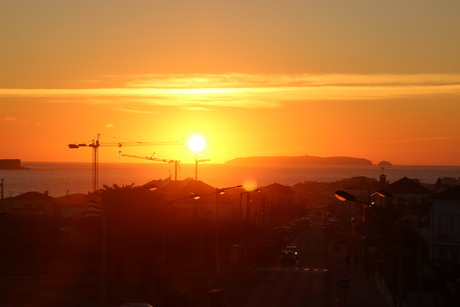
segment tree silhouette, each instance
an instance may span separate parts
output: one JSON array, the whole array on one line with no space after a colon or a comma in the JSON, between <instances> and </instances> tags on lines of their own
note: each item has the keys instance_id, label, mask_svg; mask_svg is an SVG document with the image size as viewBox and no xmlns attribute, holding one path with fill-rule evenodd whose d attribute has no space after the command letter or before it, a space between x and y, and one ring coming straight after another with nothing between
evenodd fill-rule
<instances>
[{"instance_id":1,"label":"tree silhouette","mask_svg":"<svg viewBox=\"0 0 460 307\"><path fill-rule=\"evenodd\" d=\"M121 281L125 280L128 263L134 263L138 264L142 267L141 272L151 272L153 259L158 258L161 239L161 209L162 197L155 191L140 187L133 187L134 184L121 186L115 184L111 187L104 185L100 197L100 201L92 201L91 207L97 211L88 211L86 219L98 219L100 223L98 232L102 235L103 231L104 219L103 214L105 214L107 256L108 262L113 264L114 271L117 279ZM91 231L95 231L94 227Z\"/></svg>"}]
</instances>

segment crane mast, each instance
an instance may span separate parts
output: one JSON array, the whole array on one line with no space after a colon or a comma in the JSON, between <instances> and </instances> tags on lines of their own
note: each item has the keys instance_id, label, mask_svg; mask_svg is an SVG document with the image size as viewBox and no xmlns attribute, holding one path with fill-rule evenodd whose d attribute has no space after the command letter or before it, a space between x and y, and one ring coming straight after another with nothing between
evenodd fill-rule
<instances>
[{"instance_id":1,"label":"crane mast","mask_svg":"<svg viewBox=\"0 0 460 307\"><path fill-rule=\"evenodd\" d=\"M97 134L96 140L92 140L90 144L82 143L76 143L68 144L69 149L76 149L80 147L89 147L93 149L92 154L92 192L97 191L98 187L98 167L99 161L98 152L98 148L102 146L107 147L112 147L135 146L150 146L173 145L183 145L178 142L166 142L168 141L160 142L99 142L100 134Z\"/></svg>"},{"instance_id":2,"label":"crane mast","mask_svg":"<svg viewBox=\"0 0 460 307\"><path fill-rule=\"evenodd\" d=\"M177 168L180 163L180 160L165 159L150 157L141 157L133 155L129 155L123 154L122 156L130 157L134 158L145 159L153 161L165 162L170 164L174 164L175 166L175 180L177 180Z\"/></svg>"}]
</instances>

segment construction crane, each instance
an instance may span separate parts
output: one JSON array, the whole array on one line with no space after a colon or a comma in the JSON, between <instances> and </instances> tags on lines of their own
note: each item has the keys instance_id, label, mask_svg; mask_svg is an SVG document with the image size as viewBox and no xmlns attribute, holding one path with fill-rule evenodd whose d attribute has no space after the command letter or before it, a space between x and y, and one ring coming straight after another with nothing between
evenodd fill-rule
<instances>
[{"instance_id":1,"label":"construction crane","mask_svg":"<svg viewBox=\"0 0 460 307\"><path fill-rule=\"evenodd\" d=\"M69 149L75 149L81 147L89 147L93 149L92 156L92 192L97 191L98 187L98 148L102 146L107 147L111 147L134 146L149 146L172 145L183 145L178 142L112 142L102 143L99 141L100 137L100 134L97 134L97 140L92 140L90 144L82 143L78 143L68 144Z\"/></svg>"},{"instance_id":2,"label":"construction crane","mask_svg":"<svg viewBox=\"0 0 460 307\"><path fill-rule=\"evenodd\" d=\"M164 159L158 158L154 158L153 155L150 157L141 157L133 155L129 155L123 154L122 156L130 157L134 158L145 159L153 161L165 162L170 164L174 164L175 166L175 180L177 180L177 169L180 163L180 160Z\"/></svg>"}]
</instances>

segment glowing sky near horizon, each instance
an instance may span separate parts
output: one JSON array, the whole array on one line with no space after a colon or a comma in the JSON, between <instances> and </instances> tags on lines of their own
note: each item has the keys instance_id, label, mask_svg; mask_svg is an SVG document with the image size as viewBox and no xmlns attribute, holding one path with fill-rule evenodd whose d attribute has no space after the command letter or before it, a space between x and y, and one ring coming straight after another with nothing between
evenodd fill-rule
<instances>
[{"instance_id":1,"label":"glowing sky near horizon","mask_svg":"<svg viewBox=\"0 0 460 307\"><path fill-rule=\"evenodd\" d=\"M66 144L89 142L100 132L102 142L137 141L179 141L185 146L123 147L123 153L150 156L154 151L159 157L192 163L196 157L185 144L192 135L202 135L208 144L200 156L218 164L237 157L302 155L321 156L349 156L369 159L374 163L386 160L398 165L460 165L460 42L459 3L455 1L320 1L291 0L285 1L252 0L248 1L100 1L25 0L0 2L0 129L4 132L0 144L0 158L19 158L24 161L91 161L88 149L69 150ZM100 149L100 161L119 162L119 150L114 148Z\"/></svg>"}]
</instances>

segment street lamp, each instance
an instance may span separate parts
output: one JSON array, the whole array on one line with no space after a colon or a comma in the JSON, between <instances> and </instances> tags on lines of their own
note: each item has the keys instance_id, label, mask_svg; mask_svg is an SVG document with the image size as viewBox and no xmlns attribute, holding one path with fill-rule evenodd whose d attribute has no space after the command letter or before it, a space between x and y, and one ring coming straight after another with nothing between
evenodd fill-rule
<instances>
[{"instance_id":1,"label":"street lamp","mask_svg":"<svg viewBox=\"0 0 460 307\"><path fill-rule=\"evenodd\" d=\"M351 241L352 235L352 229L351 216L352 212L351 207L351 201L356 202L357 202L357 200L355 196L348 193L344 191L337 191L335 194L336 198L337 198L342 201L346 202L347 206L346 211L347 209L347 218L348 238L348 254L352 255L351 254L352 246L352 239Z\"/></svg>"},{"instance_id":2,"label":"street lamp","mask_svg":"<svg viewBox=\"0 0 460 307\"><path fill-rule=\"evenodd\" d=\"M104 195L101 196L101 200L102 230L102 241L101 248L102 246L101 273L101 307L107 307L107 203Z\"/></svg>"},{"instance_id":3,"label":"street lamp","mask_svg":"<svg viewBox=\"0 0 460 307\"><path fill-rule=\"evenodd\" d=\"M239 221L239 249L241 252L242 240L242 200L243 194L246 194L246 220L248 220L249 210L249 203L250 199L249 198L249 194L252 192L261 192L261 188L253 190L242 192L240 192L240 196Z\"/></svg>"},{"instance_id":4,"label":"street lamp","mask_svg":"<svg viewBox=\"0 0 460 307\"><path fill-rule=\"evenodd\" d=\"M209 159L198 159L196 156L195 158L195 182L197 179L198 163L202 162L206 162L211 160Z\"/></svg>"},{"instance_id":5,"label":"street lamp","mask_svg":"<svg viewBox=\"0 0 460 307\"><path fill-rule=\"evenodd\" d=\"M208 159L198 159L197 154L199 152L203 151L206 146L206 141L203 137L198 135L193 135L195 136L190 137L188 141L188 145L189 149L195 152L195 180L197 180L197 175L198 163L201 162L205 162L210 160Z\"/></svg>"},{"instance_id":6,"label":"street lamp","mask_svg":"<svg viewBox=\"0 0 460 307\"><path fill-rule=\"evenodd\" d=\"M165 305L164 304L164 288L165 266L165 262L166 257L165 252L165 236L166 220L166 216L163 216L162 223L162 237L161 254L160 258L161 266L161 279L160 283L161 293L161 306ZM163 209L165 213L175 202L186 199L193 199L198 200L201 196L194 193L190 193L192 194L176 199L168 201L166 201L166 203Z\"/></svg>"},{"instance_id":7,"label":"street lamp","mask_svg":"<svg viewBox=\"0 0 460 307\"><path fill-rule=\"evenodd\" d=\"M367 206L371 207L373 206L378 207L397 213L398 217L398 297L397 302L398 300L398 306L401 306L402 300L403 287L402 272L402 243L401 236L402 238L401 229L401 214L399 211L389 208L361 201L356 198L356 196L342 190L340 190L335 192L335 197L341 201L350 201L360 203Z\"/></svg>"},{"instance_id":8,"label":"street lamp","mask_svg":"<svg viewBox=\"0 0 460 307\"><path fill-rule=\"evenodd\" d=\"M242 187L242 185L238 185L236 186L224 188L216 188L215 195L216 193L216 199L215 216L216 220L215 241L215 255L216 273L220 273L219 251L219 233L218 212L218 197L220 194L224 194L226 190L228 190Z\"/></svg>"},{"instance_id":9,"label":"street lamp","mask_svg":"<svg viewBox=\"0 0 460 307\"><path fill-rule=\"evenodd\" d=\"M393 196L391 193L383 190L381 190L376 193L381 197L385 197L392 198L397 200L404 201L409 203L416 204L418 209L417 224L417 279L418 301L418 306L421 306L421 204L417 202Z\"/></svg>"},{"instance_id":10,"label":"street lamp","mask_svg":"<svg viewBox=\"0 0 460 307\"><path fill-rule=\"evenodd\" d=\"M240 220L242 217L242 195L245 194L247 195L246 204L246 219L248 218L249 214L249 193L254 192L261 192L261 189L259 188L257 189L249 191L241 192L240 193Z\"/></svg>"}]
</instances>

